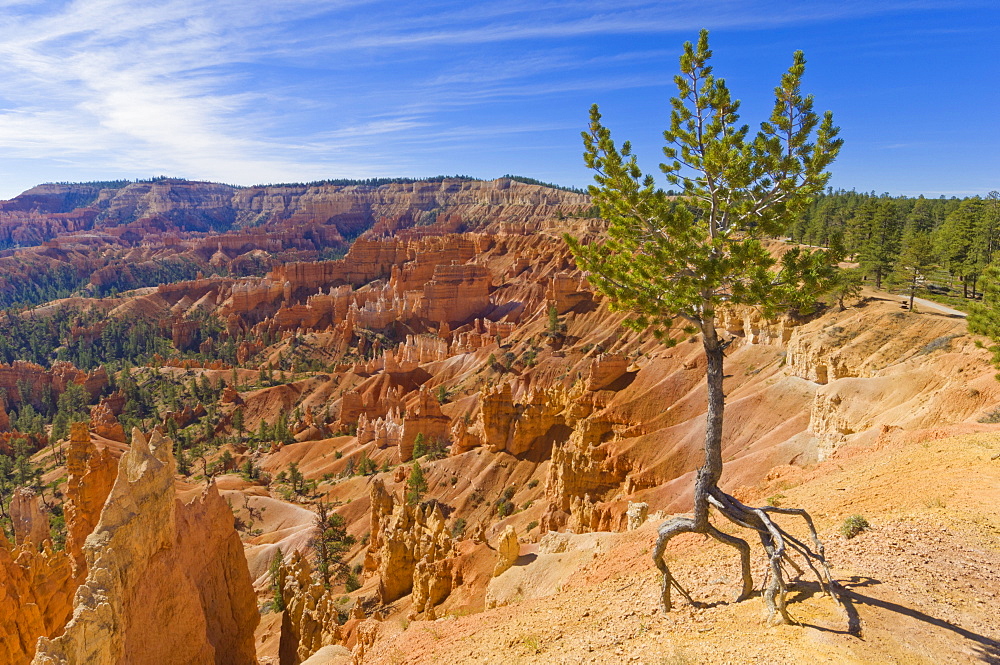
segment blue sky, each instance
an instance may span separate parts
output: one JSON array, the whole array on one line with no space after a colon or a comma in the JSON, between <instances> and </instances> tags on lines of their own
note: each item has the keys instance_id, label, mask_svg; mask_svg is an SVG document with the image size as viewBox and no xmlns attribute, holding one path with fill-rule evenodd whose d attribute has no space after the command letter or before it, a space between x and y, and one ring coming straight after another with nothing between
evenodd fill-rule
<instances>
[{"instance_id":1,"label":"blue sky","mask_svg":"<svg viewBox=\"0 0 1000 665\"><path fill-rule=\"evenodd\" d=\"M617 140L631 139L647 169L657 168L680 46L702 27L710 29L716 71L743 102L743 120L754 126L769 112L771 91L796 49L804 49L809 63L803 88L815 95L817 110L833 109L846 144L834 168L833 186L898 194L965 195L1000 189L1000 8L995 0L958 2L907 0L773 3L750 0L656 1L398 1L198 0L49 2L0 0L0 198L9 198L39 182L149 177L160 174L241 184L313 180L333 177L420 176L461 173L488 179L511 172L573 186L589 184L579 137L591 103L598 103Z\"/></svg>"}]
</instances>

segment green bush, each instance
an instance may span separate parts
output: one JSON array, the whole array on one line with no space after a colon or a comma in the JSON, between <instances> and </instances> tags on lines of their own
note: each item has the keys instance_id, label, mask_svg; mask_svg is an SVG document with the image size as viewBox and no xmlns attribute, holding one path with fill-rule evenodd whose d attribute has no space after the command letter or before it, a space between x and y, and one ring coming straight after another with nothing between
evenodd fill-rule
<instances>
[{"instance_id":1,"label":"green bush","mask_svg":"<svg viewBox=\"0 0 1000 665\"><path fill-rule=\"evenodd\" d=\"M845 519L840 529L841 534L847 539L851 539L870 528L869 522L862 515L853 515Z\"/></svg>"},{"instance_id":2,"label":"green bush","mask_svg":"<svg viewBox=\"0 0 1000 665\"><path fill-rule=\"evenodd\" d=\"M497 506L497 513L500 518L503 518L514 513L515 508L512 502L506 501L501 500Z\"/></svg>"}]
</instances>

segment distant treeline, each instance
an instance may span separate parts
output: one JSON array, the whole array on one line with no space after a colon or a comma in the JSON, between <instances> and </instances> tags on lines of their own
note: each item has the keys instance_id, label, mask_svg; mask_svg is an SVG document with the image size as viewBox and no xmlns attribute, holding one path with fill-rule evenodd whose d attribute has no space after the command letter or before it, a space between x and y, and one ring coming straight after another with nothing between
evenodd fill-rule
<instances>
[{"instance_id":1,"label":"distant treeline","mask_svg":"<svg viewBox=\"0 0 1000 665\"><path fill-rule=\"evenodd\" d=\"M272 187L309 187L332 186L366 186L375 187L392 184L412 184L426 182L438 183L447 180L475 181L478 179L465 175L438 175L433 177L421 178L409 178L405 177L393 178L341 179L328 179L306 182L273 183L253 185L253 188Z\"/></svg>"},{"instance_id":2,"label":"distant treeline","mask_svg":"<svg viewBox=\"0 0 1000 665\"><path fill-rule=\"evenodd\" d=\"M587 194L586 190L581 188L565 186L557 184L542 181L529 177L506 174L502 177L526 184L535 185L566 191L579 194Z\"/></svg>"},{"instance_id":3,"label":"distant treeline","mask_svg":"<svg viewBox=\"0 0 1000 665\"><path fill-rule=\"evenodd\" d=\"M47 183L44 184L67 186L75 185L80 186L94 187L102 189L120 189L132 184L152 183L175 180L176 181L183 181L183 179L170 177L162 175L145 179L139 179L131 180L127 179L100 181L102 180L80 182L62 181Z\"/></svg>"},{"instance_id":4,"label":"distant treeline","mask_svg":"<svg viewBox=\"0 0 1000 665\"><path fill-rule=\"evenodd\" d=\"M343 178L327 179L305 182L264 183L248 186L227 184L227 186L237 189L272 187L308 187L331 186L364 186L375 187L393 184L413 184L425 182L438 183L447 180L474 181L484 181L467 175L455 174L457 175L439 175L421 178L403 177L382 177L359 179ZM152 178L131 180L127 179L117 180L76 182L64 181L45 183L51 185L95 187L101 189L120 189L132 184L145 184L169 181L186 182L185 179L166 176L157 176ZM582 194L588 193L584 189L547 182L524 176L505 174L502 178L507 178L518 182Z\"/></svg>"},{"instance_id":5,"label":"distant treeline","mask_svg":"<svg viewBox=\"0 0 1000 665\"><path fill-rule=\"evenodd\" d=\"M933 270L961 283L965 297L977 297L977 280L987 266L1000 258L1000 192L991 192L984 197L938 199L898 197L851 191L829 191L817 198L791 228L791 239L802 244L825 246L841 243L860 265L860 270L880 288L883 281L902 271L912 273L916 266L925 276Z\"/></svg>"},{"instance_id":6,"label":"distant treeline","mask_svg":"<svg viewBox=\"0 0 1000 665\"><path fill-rule=\"evenodd\" d=\"M68 297L89 282L89 274L82 274L78 268L68 263L61 263L57 265L27 266L15 273L9 266L5 266L7 274L0 275L0 308L39 304L53 300Z\"/></svg>"}]
</instances>

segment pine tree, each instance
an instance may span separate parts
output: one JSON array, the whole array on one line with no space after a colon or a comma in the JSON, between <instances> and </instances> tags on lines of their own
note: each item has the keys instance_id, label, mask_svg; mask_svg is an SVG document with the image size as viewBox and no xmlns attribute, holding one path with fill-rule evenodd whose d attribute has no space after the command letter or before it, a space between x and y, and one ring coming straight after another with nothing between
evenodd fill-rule
<instances>
[{"instance_id":1,"label":"pine tree","mask_svg":"<svg viewBox=\"0 0 1000 665\"><path fill-rule=\"evenodd\" d=\"M914 202L906 218L905 229L904 233L912 231L927 233L932 232L936 226L936 220L932 204L921 195Z\"/></svg>"},{"instance_id":2,"label":"pine tree","mask_svg":"<svg viewBox=\"0 0 1000 665\"><path fill-rule=\"evenodd\" d=\"M377 471L377 467L374 461L368 457L367 451L363 450L358 462L357 469L358 474L366 476L375 474Z\"/></svg>"},{"instance_id":3,"label":"pine tree","mask_svg":"<svg viewBox=\"0 0 1000 665\"><path fill-rule=\"evenodd\" d=\"M349 571L348 565L342 559L356 540L347 533L344 518L340 515L332 511L326 502L320 501L317 505L317 514L315 520L316 535L311 540L312 547L316 555L317 567L317 573L325 589L329 589L332 582L345 577Z\"/></svg>"},{"instance_id":4,"label":"pine tree","mask_svg":"<svg viewBox=\"0 0 1000 665\"><path fill-rule=\"evenodd\" d=\"M242 437L245 427L243 407L237 407L232 414L232 426L238 435Z\"/></svg>"},{"instance_id":5,"label":"pine tree","mask_svg":"<svg viewBox=\"0 0 1000 665\"><path fill-rule=\"evenodd\" d=\"M968 328L970 332L987 336L995 343L990 348L994 355L994 364L1000 367L1000 265L992 264L982 274L982 288L983 294L981 303L970 303L968 322Z\"/></svg>"},{"instance_id":6,"label":"pine tree","mask_svg":"<svg viewBox=\"0 0 1000 665\"><path fill-rule=\"evenodd\" d=\"M426 438L423 432L418 432L414 440L414 444L412 456L415 460L427 454Z\"/></svg>"},{"instance_id":7,"label":"pine tree","mask_svg":"<svg viewBox=\"0 0 1000 665\"><path fill-rule=\"evenodd\" d=\"M285 572L283 566L283 554L280 547L278 547L273 557L269 566L270 586L272 593L272 608L277 612L282 612L285 608L283 593L285 578Z\"/></svg>"},{"instance_id":8,"label":"pine tree","mask_svg":"<svg viewBox=\"0 0 1000 665\"><path fill-rule=\"evenodd\" d=\"M862 273L860 268L851 268L849 269L838 269L830 281L828 288L825 293L837 299L840 312L846 310L845 301L848 299L855 299L859 297L862 291Z\"/></svg>"},{"instance_id":9,"label":"pine tree","mask_svg":"<svg viewBox=\"0 0 1000 665\"><path fill-rule=\"evenodd\" d=\"M971 247L972 261L975 271L972 277L972 297L976 298L976 281L982 273L994 260L1000 247L1000 192L991 191L981 204Z\"/></svg>"},{"instance_id":10,"label":"pine tree","mask_svg":"<svg viewBox=\"0 0 1000 665\"><path fill-rule=\"evenodd\" d=\"M881 289L883 280L892 273L899 250L899 242L902 231L902 225L893 200L887 197L880 197L865 202L857 215L855 225L860 237L860 244L857 251L857 259L863 271L875 278L875 289Z\"/></svg>"},{"instance_id":11,"label":"pine tree","mask_svg":"<svg viewBox=\"0 0 1000 665\"><path fill-rule=\"evenodd\" d=\"M298 494L304 493L306 488L304 475L301 472L298 467L298 463L293 461L289 464L287 477L292 491Z\"/></svg>"},{"instance_id":12,"label":"pine tree","mask_svg":"<svg viewBox=\"0 0 1000 665\"><path fill-rule=\"evenodd\" d=\"M914 300L916 292L925 282L930 271L936 266L936 255L931 235L927 232L911 229L905 235L902 242L902 249L896 264L895 275L906 287L909 293L909 310L914 311Z\"/></svg>"},{"instance_id":13,"label":"pine tree","mask_svg":"<svg viewBox=\"0 0 1000 665\"><path fill-rule=\"evenodd\" d=\"M407 480L407 485L406 500L408 504L415 505L419 503L428 489L428 484L421 468L418 462L414 460L411 466L411 470Z\"/></svg>"},{"instance_id":14,"label":"pine tree","mask_svg":"<svg viewBox=\"0 0 1000 665\"><path fill-rule=\"evenodd\" d=\"M842 146L830 112L821 119L813 110L813 99L799 90L806 59L796 51L792 66L780 79L771 116L754 136L748 137L749 128L738 124L739 101L732 100L724 81L713 76L706 30L702 32L696 46L686 42L680 61L681 73L674 78L679 94L671 100L671 128L664 132L666 162L660 167L669 183L683 190L676 200L655 185L654 177L642 174L629 142L617 148L594 105L589 130L583 133L586 165L596 171L590 192L608 226L605 239L590 243L566 237L579 266L589 273L589 281L610 299L612 308L629 312L627 325L650 332L669 346L699 333L707 360L708 404L704 462L696 477L693 517L676 517L661 525L653 558L662 575L662 606L668 612L672 587L680 588L662 557L669 539L683 532L707 534L740 551L743 576L742 599L753 593L748 542L717 529L708 519L711 506L734 523L754 530L763 543L770 559L770 582L763 596L772 615L790 623L784 604L784 563L794 551L825 570L824 584L830 582L818 538L812 549L786 532L770 517L775 513L802 515L811 524L804 511L775 507L749 508L717 487L722 474L723 377L724 351L730 342L716 326L719 307L753 305L770 317L787 308L809 309L833 272L834 253L791 248L775 259L765 246L764 239L785 234L792 219L824 188L830 175L825 171Z\"/></svg>"},{"instance_id":15,"label":"pine tree","mask_svg":"<svg viewBox=\"0 0 1000 665\"><path fill-rule=\"evenodd\" d=\"M949 213L937 233L937 248L944 265L952 276L959 278L963 285L963 297L969 297L969 285L973 286L972 290L975 294L975 280L985 267L982 257L975 252L976 238L982 211L982 201L978 197L962 201L958 208Z\"/></svg>"}]
</instances>

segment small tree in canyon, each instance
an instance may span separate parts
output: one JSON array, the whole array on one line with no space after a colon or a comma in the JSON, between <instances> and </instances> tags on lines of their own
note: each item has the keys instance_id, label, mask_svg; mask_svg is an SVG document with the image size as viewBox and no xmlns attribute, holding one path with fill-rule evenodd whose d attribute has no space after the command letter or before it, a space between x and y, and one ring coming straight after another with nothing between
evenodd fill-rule
<instances>
[{"instance_id":1,"label":"small tree in canyon","mask_svg":"<svg viewBox=\"0 0 1000 665\"><path fill-rule=\"evenodd\" d=\"M625 323L636 330L649 331L668 346L700 334L707 361L707 415L703 463L696 475L693 517L677 516L661 525L652 558L662 574L662 606L670 611L672 587L690 601L690 596L672 575L662 556L669 539L686 532L705 534L740 551L743 583L737 600L749 597L753 590L748 542L725 532L710 522L710 507L739 527L756 532L769 558L769 579L763 595L772 617L790 623L785 606L785 565L802 570L793 554L799 555L833 594L833 588L821 545L809 515L800 509L769 506L749 507L718 488L723 469L724 353L731 341L716 326L721 307L754 306L770 319L785 310L805 311L814 306L817 294L828 288L837 252L789 248L776 257L763 241L783 235L789 223L828 182L828 168L842 146L830 111L821 118L813 111L813 100L799 91L806 60L799 51L776 89L773 112L754 135L738 123L739 102L731 98L724 80L713 76L707 32L702 31L696 45L685 43L680 61L680 74L673 77L679 94L671 100L671 127L664 132L666 161L659 166L669 183L682 191L678 198L669 195L640 170L629 142L617 148L595 104L591 109L589 130L583 133L586 165L596 172L589 192L608 224L606 236L597 240L566 237L580 268L588 272L590 282L609 299L613 309L631 313ZM812 535L810 544L784 530L773 517L777 514L802 516Z\"/></svg>"},{"instance_id":2,"label":"small tree in canyon","mask_svg":"<svg viewBox=\"0 0 1000 665\"><path fill-rule=\"evenodd\" d=\"M322 500L316 503L315 533L309 542L316 555L316 568L319 579L327 590L331 587L331 583L347 576L350 570L344 558L356 540L347 533L345 519L331 509L327 503Z\"/></svg>"}]
</instances>

